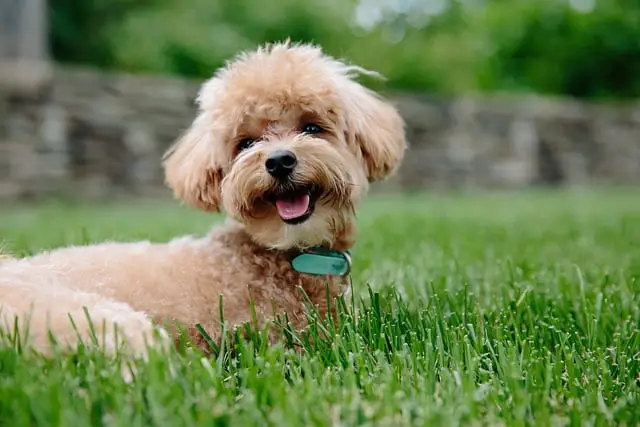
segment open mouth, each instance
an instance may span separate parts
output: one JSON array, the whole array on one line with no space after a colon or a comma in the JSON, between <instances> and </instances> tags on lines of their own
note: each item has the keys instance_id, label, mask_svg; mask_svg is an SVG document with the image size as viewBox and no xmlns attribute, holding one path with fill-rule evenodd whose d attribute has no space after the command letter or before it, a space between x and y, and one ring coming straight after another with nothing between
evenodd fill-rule
<instances>
[{"instance_id":1,"label":"open mouth","mask_svg":"<svg viewBox=\"0 0 640 427\"><path fill-rule=\"evenodd\" d=\"M306 190L296 190L292 191L279 193L273 197L276 208L280 217L285 223L292 224L300 224L307 220L313 214L314 204L313 192Z\"/></svg>"}]
</instances>

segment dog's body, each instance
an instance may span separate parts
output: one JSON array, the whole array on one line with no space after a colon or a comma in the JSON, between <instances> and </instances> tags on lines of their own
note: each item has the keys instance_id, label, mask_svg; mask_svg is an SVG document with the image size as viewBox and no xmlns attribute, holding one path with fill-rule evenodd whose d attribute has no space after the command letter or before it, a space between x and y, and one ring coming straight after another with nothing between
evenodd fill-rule
<instances>
[{"instance_id":1,"label":"dog's body","mask_svg":"<svg viewBox=\"0 0 640 427\"><path fill-rule=\"evenodd\" d=\"M5 319L11 321L14 314L22 314L28 302L34 303L31 319L31 342L38 348L44 348L49 340L45 328L50 325L59 341L74 342L77 333L72 328L66 313L70 313L86 340L88 332L84 307L88 308L91 321L100 339L105 325L107 335L113 332L110 323L118 322L118 332L124 334L135 352L143 351L145 343L156 325L170 326L175 319L190 333L190 339L206 351L208 345L193 325L200 324L214 340L220 333L220 296L224 318L232 326L251 320L251 300L260 322L269 319L273 312L286 314L295 328L303 327L304 313L303 299L309 298L321 314L327 311L326 289L334 299L345 289L347 278L303 274L293 270L290 263L292 254L285 251L267 249L254 243L239 224L229 223L213 229L208 235L201 237L182 237L163 244L145 242L125 243L107 243L84 247L63 248L26 259L9 260L0 266L0 289ZM51 319L40 317L47 309ZM49 325L41 324L43 320L52 321Z\"/></svg>"},{"instance_id":2,"label":"dog's body","mask_svg":"<svg viewBox=\"0 0 640 427\"><path fill-rule=\"evenodd\" d=\"M342 275L300 273L291 266L291 259L311 248L326 248L342 254L354 243L353 212L366 193L369 183L392 173L401 161L406 146L402 121L395 109L349 78L356 69L324 56L316 47L282 44L238 57L204 85L199 98L201 110L193 125L168 152L164 161L167 183L184 202L209 212L223 209L230 218L204 237L182 237L165 244L138 243L111 243L59 249L23 259L12 259L0 261L0 304L5 325L28 315L30 343L43 352L48 349L48 330L60 342L73 345L79 337L86 340L90 332L85 307L99 338L105 332L108 351L120 344L112 335L114 325L135 353L143 352L154 328L175 321L188 329L196 342L202 342L194 327L198 323L215 339L219 330L220 296L224 318L233 326L252 320L253 309L261 322L285 312L295 328L303 327L306 298L324 315L327 311L327 283L331 299L343 292L348 280Z\"/></svg>"}]
</instances>

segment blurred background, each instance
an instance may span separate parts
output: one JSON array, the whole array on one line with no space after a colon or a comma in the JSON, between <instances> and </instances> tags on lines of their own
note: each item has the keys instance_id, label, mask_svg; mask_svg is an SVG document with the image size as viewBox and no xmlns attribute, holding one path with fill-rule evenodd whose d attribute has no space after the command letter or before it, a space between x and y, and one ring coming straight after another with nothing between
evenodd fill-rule
<instances>
[{"instance_id":1,"label":"blurred background","mask_svg":"<svg viewBox=\"0 0 640 427\"><path fill-rule=\"evenodd\" d=\"M534 186L630 185L640 182L640 4L637 0L224 0L0 0L0 200L60 197L111 198L123 195L168 195L161 182L160 155L193 119L197 86L236 52L286 38L320 44L328 53L382 73L387 80L362 82L394 99L406 120L411 152L397 176L378 187L391 191L461 188L524 188Z\"/></svg>"}]
</instances>

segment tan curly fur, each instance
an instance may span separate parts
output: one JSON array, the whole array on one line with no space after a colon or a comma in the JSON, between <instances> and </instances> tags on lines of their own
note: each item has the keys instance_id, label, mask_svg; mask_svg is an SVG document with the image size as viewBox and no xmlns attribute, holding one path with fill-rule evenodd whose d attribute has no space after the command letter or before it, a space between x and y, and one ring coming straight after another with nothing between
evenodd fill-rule
<instances>
[{"instance_id":1,"label":"tan curly fur","mask_svg":"<svg viewBox=\"0 0 640 427\"><path fill-rule=\"evenodd\" d=\"M122 343L112 335L115 324L132 352L143 355L151 333L169 322L179 322L194 334L196 324L201 324L215 340L219 333L219 302L222 295L224 317L233 327L251 319L250 299L254 304L260 322L267 321L274 313L286 313L296 328L304 327L304 302L308 296L323 316L327 311L326 282L332 298L340 294L346 285L341 277L307 275L296 272L290 266L291 256L308 247L322 246L342 251L351 248L355 241L354 212L368 190L369 184L393 173L402 160L406 146L403 121L394 107L353 79L366 71L325 55L318 47L287 42L270 45L237 56L203 85L198 97L199 111L190 128L170 147L163 160L167 185L188 205L207 211L224 211L228 219L201 237L186 236L161 244L147 242L102 244L62 248L21 259L5 259L0 264L0 301L3 321L10 325L16 317L29 320L29 341L38 351L49 351L48 329L61 344L76 345L78 338L88 339L89 327L84 310L88 312L99 337L106 333L106 349L111 351ZM284 222L269 195L278 190L312 188L316 197L312 215L299 225ZM285 184L276 182L264 167L267 156L276 150L289 150L299 159L294 172ZM322 131L311 134L302 130L309 122L318 125ZM253 144L241 151L240 143L250 137ZM161 336L170 337L174 331L170 328ZM73 316L79 336L68 318Z\"/></svg>"}]
</instances>

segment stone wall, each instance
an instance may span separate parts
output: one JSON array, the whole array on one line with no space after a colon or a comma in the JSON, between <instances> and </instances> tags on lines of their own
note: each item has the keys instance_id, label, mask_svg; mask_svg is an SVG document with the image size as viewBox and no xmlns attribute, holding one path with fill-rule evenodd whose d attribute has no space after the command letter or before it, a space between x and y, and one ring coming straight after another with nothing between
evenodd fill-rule
<instances>
[{"instance_id":1,"label":"stone wall","mask_svg":"<svg viewBox=\"0 0 640 427\"><path fill-rule=\"evenodd\" d=\"M122 195L169 195L162 183L160 156L193 118L195 111L194 99L200 82L163 77L110 74L89 70L56 68L51 76L38 84L15 86L0 85L0 198L29 198L61 195L84 198L101 198ZM398 175L381 187L392 190L463 187L522 187L538 185L640 184L640 106L587 105L571 101L507 96L477 97L449 100L415 95L399 94L393 96L407 122L411 149Z\"/></svg>"}]
</instances>

